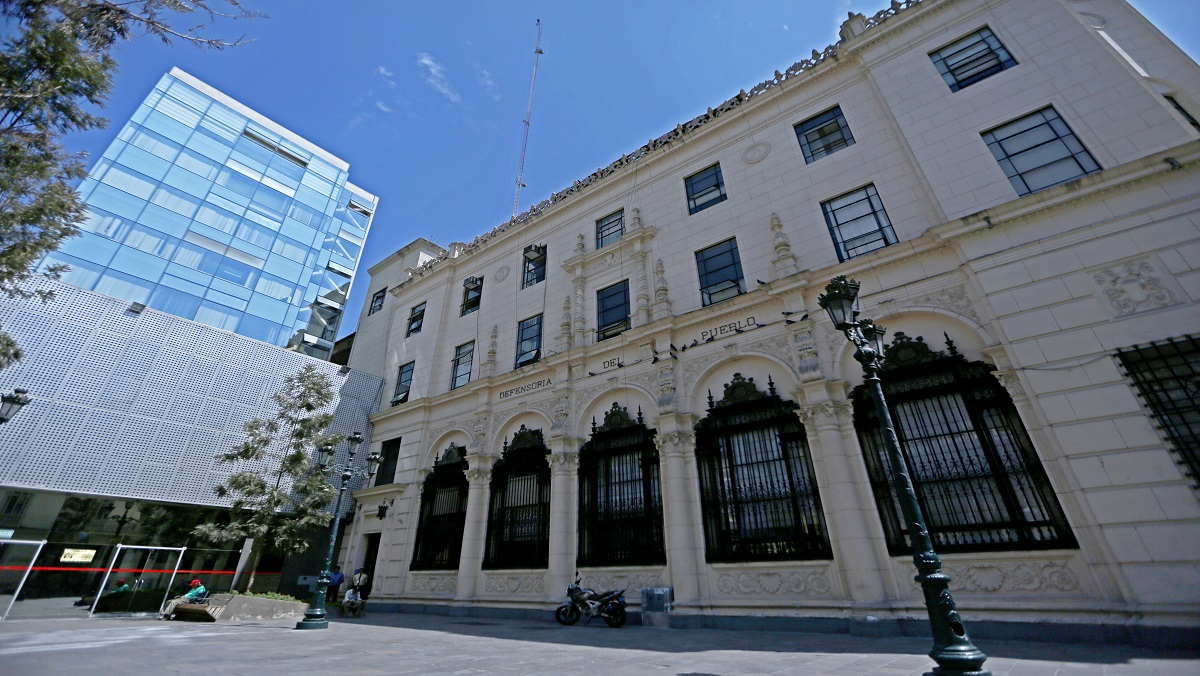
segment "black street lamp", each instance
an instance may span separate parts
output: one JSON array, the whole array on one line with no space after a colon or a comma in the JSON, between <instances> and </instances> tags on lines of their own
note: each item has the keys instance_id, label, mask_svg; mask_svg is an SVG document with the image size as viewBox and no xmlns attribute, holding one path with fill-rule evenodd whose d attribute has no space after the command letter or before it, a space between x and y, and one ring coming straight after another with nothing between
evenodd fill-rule
<instances>
[{"instance_id":1,"label":"black street lamp","mask_svg":"<svg viewBox=\"0 0 1200 676\"><path fill-rule=\"evenodd\" d=\"M354 458L363 439L361 433L355 432L347 439L350 445L348 457L344 466L330 466L334 453L334 447L326 445L318 449L318 462L323 472L329 469L340 470L340 481L333 517L329 542L324 563L313 598L303 619L297 623L295 629L324 629L328 627L327 614L325 608L326 597L331 575L331 565L341 517L341 507L348 482L356 475L370 478L375 474L381 459L378 454L370 454L367 459L366 473L354 467Z\"/></svg>"},{"instance_id":2,"label":"black street lamp","mask_svg":"<svg viewBox=\"0 0 1200 676\"><path fill-rule=\"evenodd\" d=\"M924 520L887 406L878 374L884 355L886 329L869 319L859 319L858 300L859 283L838 275L827 285L825 294L819 297L818 304L827 311L836 329L843 332L857 348L854 357L863 367L865 378L875 403L876 414L882 424L884 439L893 473L893 482L902 508L918 574L915 579L922 587L935 645L928 655L939 665L931 672L938 676L990 676L990 672L982 669L987 656L971 643L957 610L949 588L950 577L941 571L941 562L935 551Z\"/></svg>"},{"instance_id":3,"label":"black street lamp","mask_svg":"<svg viewBox=\"0 0 1200 676\"><path fill-rule=\"evenodd\" d=\"M25 405L29 404L33 400L28 396L28 390L17 388L10 394L5 394L0 397L0 424L6 423L18 413Z\"/></svg>"}]
</instances>

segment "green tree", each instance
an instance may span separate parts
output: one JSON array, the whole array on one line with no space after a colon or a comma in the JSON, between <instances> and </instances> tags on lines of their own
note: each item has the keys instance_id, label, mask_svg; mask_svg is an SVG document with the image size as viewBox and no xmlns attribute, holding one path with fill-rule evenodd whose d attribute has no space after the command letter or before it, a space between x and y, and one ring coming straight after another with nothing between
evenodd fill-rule
<instances>
[{"instance_id":1,"label":"green tree","mask_svg":"<svg viewBox=\"0 0 1200 676\"><path fill-rule=\"evenodd\" d=\"M221 463L237 463L247 468L233 474L214 490L219 497L233 496L231 522L225 526L210 523L197 526L193 533L216 543L254 538L247 591L252 589L257 568L263 553L269 549L283 555L306 551L310 545L311 530L327 527L332 517L326 510L336 493L321 469L311 459L316 448L339 443L343 437L326 432L334 418L333 414L320 412L334 400L332 381L312 365L307 365L297 374L286 378L283 389L272 397L279 410L274 419L252 419L244 425L248 438L231 451L216 456Z\"/></svg>"},{"instance_id":2,"label":"green tree","mask_svg":"<svg viewBox=\"0 0 1200 676\"><path fill-rule=\"evenodd\" d=\"M0 18L7 34L0 43L0 292L12 297L38 296L48 301L49 293L30 293L20 285L33 274L33 264L76 232L85 210L72 184L85 175L85 157L67 152L61 141L66 134L105 127L108 121L90 111L101 108L108 95L117 62L109 55L114 44L147 34L169 42L177 39L200 47L218 49L242 43L204 37L205 24L180 29L173 25L198 14L211 19L255 16L241 7L241 0L0 0ZM0 370L21 358L20 348L11 336L0 330ZM217 2L232 11L222 13L213 8ZM60 267L46 271L53 275L63 272Z\"/></svg>"}]
</instances>

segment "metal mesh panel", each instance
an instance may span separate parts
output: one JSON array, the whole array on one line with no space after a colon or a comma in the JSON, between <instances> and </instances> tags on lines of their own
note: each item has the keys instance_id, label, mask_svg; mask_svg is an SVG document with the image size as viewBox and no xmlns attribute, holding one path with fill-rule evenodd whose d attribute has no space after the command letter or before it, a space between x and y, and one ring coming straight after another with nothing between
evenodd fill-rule
<instances>
[{"instance_id":1,"label":"metal mesh panel","mask_svg":"<svg viewBox=\"0 0 1200 676\"><path fill-rule=\"evenodd\" d=\"M1191 478L1193 485L1200 487L1200 425L1200 337L1186 336L1174 340L1142 346L1136 346L1117 352L1120 361L1142 398L1151 410L1158 425L1170 442L1186 475Z\"/></svg>"},{"instance_id":2,"label":"metal mesh panel","mask_svg":"<svg viewBox=\"0 0 1200 676\"><path fill-rule=\"evenodd\" d=\"M46 487L93 494L224 506L211 489L235 468L217 465L213 457L243 439L242 424L250 418L275 415L270 396L282 386L283 378L312 363L332 380L339 396L327 409L336 414L332 430L344 434L357 431L370 436L368 418L383 382L365 373L339 374L340 367L228 332L151 310L130 312L128 303L50 280L35 279L29 287L54 290L54 300L0 298L0 318L25 351L25 359L0 372L0 392L19 387L28 389L35 401L0 429L0 484L17 487ZM343 460L348 447L338 448Z\"/></svg>"}]
</instances>

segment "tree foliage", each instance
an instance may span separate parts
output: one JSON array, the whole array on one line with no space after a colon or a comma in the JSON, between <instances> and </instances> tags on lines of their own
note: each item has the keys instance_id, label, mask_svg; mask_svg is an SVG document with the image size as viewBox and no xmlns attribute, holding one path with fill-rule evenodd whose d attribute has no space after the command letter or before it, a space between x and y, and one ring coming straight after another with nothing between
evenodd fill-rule
<instances>
[{"instance_id":1,"label":"tree foliage","mask_svg":"<svg viewBox=\"0 0 1200 676\"><path fill-rule=\"evenodd\" d=\"M241 43L205 37L206 23L178 29L176 25L200 14L206 20L255 16L241 7L241 0L0 0L0 19L9 34L0 41L0 292L12 297L49 296L24 290L20 284L33 274L32 266L64 239L76 233L85 209L72 184L85 175L85 157L67 152L61 141L66 134L107 126L105 119L93 113L107 98L117 64L109 53L115 44L147 34L168 42L180 40L200 47L218 49ZM22 357L18 344L7 334L0 331L0 370ZM217 11L216 6L227 7L231 11Z\"/></svg>"},{"instance_id":2,"label":"tree foliage","mask_svg":"<svg viewBox=\"0 0 1200 676\"><path fill-rule=\"evenodd\" d=\"M283 389L273 396L279 411L274 419L252 419L244 425L248 437L232 450L216 456L221 463L234 463L244 467L214 489L220 497L233 496L231 522L226 526L210 523L197 526L193 533L213 542L226 542L248 538L255 539L247 590L252 588L258 564L264 551L269 549L283 555L308 550L312 530L327 526L332 518L326 509L336 494L323 472L311 459L316 448L339 443L343 437L326 432L335 417L330 413L320 413L334 398L332 381L312 365L307 365L297 374L286 378Z\"/></svg>"}]
</instances>

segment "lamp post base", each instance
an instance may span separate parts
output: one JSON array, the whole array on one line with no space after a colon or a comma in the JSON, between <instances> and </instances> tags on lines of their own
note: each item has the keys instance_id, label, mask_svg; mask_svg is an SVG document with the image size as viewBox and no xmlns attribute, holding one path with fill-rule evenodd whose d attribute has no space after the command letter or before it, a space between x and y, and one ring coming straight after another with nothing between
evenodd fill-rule
<instances>
[{"instance_id":1,"label":"lamp post base","mask_svg":"<svg viewBox=\"0 0 1200 676\"><path fill-rule=\"evenodd\" d=\"M295 629L299 630L318 629L326 629L330 624L323 613L319 617L306 615L307 616L296 624Z\"/></svg>"}]
</instances>

